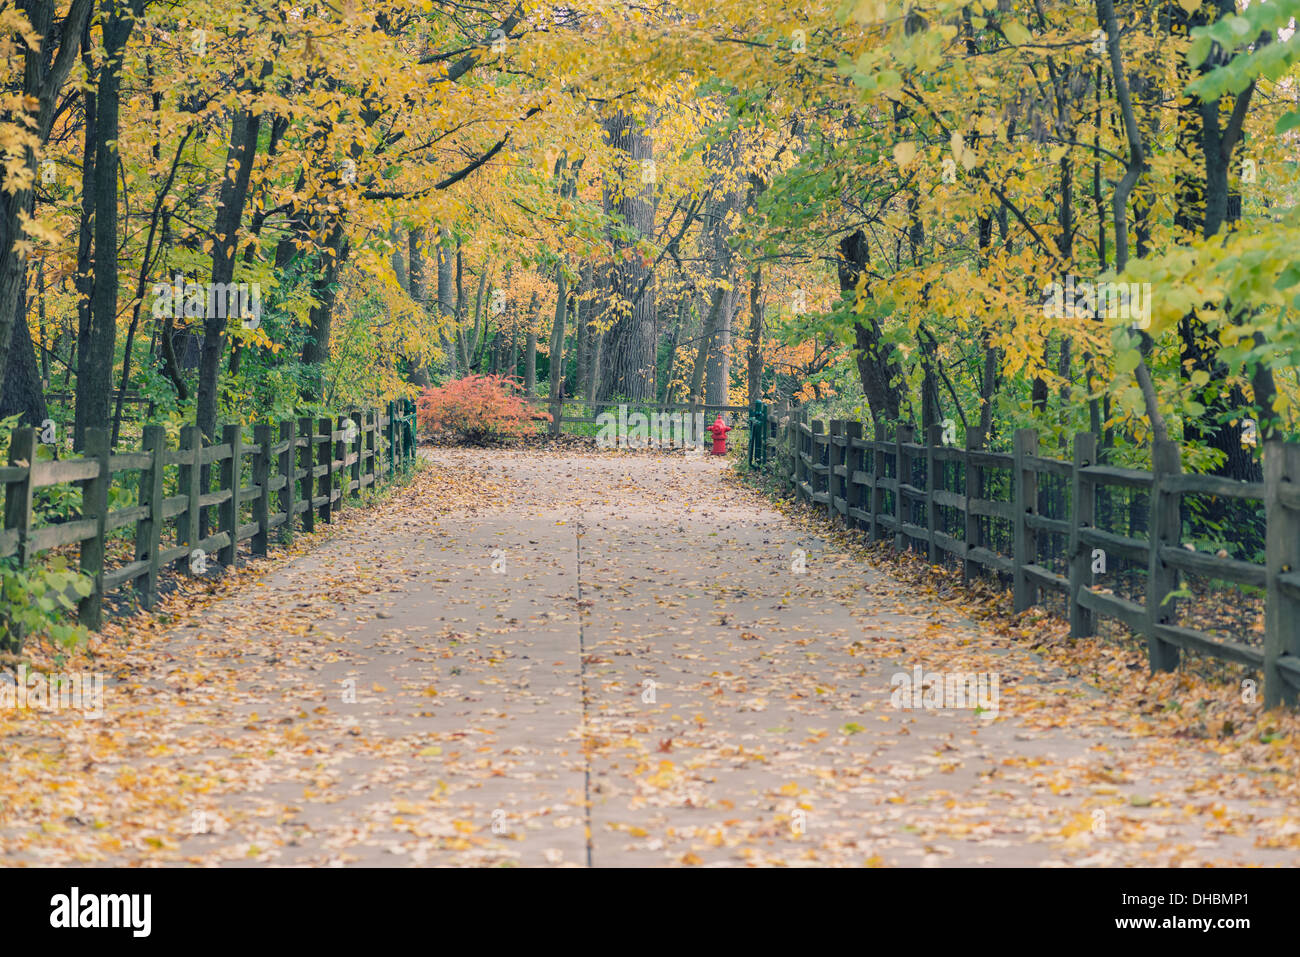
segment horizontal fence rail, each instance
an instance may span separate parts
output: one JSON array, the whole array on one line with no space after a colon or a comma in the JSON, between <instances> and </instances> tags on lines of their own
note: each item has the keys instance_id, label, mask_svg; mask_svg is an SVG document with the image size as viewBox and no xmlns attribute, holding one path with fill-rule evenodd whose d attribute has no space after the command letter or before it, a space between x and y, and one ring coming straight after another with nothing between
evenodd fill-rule
<instances>
[{"instance_id":1,"label":"horizontal fence rail","mask_svg":"<svg viewBox=\"0 0 1300 957\"><path fill-rule=\"evenodd\" d=\"M560 404L560 424L598 424L598 413L602 411L616 414L621 403L631 410L652 413L702 413L706 415L722 414L736 416L748 413L748 408L744 406L684 402L668 403L607 400L603 402L594 402L586 399L564 398ZM531 405L537 406L554 414L555 403L545 396L534 396L522 395L522 399ZM565 413L563 406L577 407L587 413L583 415L573 415Z\"/></svg>"},{"instance_id":2,"label":"horizontal fence rail","mask_svg":"<svg viewBox=\"0 0 1300 957\"><path fill-rule=\"evenodd\" d=\"M933 426L919 443L912 427L900 423L891 439L880 429L866 439L862 422L809 420L807 413L782 406L770 415L767 437L770 467L799 500L875 540L924 552L931 563L950 557L961 563L964 578L991 572L1009 579L1017 612L1039 603L1045 592L1058 592L1067 604L1072 638L1095 634L1097 616L1119 621L1146 640L1152 670L1173 670L1183 649L1250 666L1262 671L1265 705L1296 704L1300 683L1300 444L1270 441L1264 447L1264 482L1250 483L1182 472L1177 444L1157 443L1151 472L1097 464L1097 438L1089 432L1075 435L1072 461L1040 456L1035 430L1017 430L1011 453L944 444L941 427ZM1180 572L1265 590L1263 644L1249 644L1176 623ZM1181 499L1194 495L1263 502L1266 563L1260 564L1197 550L1183 539ZM1131 490L1146 499L1149 516L1144 536L1123 535L1098 527L1098 504L1102 491ZM1145 573L1145 593L1139 602L1097 586L1092 566L1098 550ZM1043 514L1041 483L1055 483L1065 513ZM1039 563L1042 543L1060 542L1064 567L1058 571ZM994 521L1007 530L1004 543L993 542L987 530ZM948 510L961 534L944 531L940 513ZM943 481L950 463L962 479L955 488Z\"/></svg>"},{"instance_id":3,"label":"horizontal fence rail","mask_svg":"<svg viewBox=\"0 0 1300 957\"><path fill-rule=\"evenodd\" d=\"M296 526L312 532L318 519L329 524L347 499L385 483L410 464L415 454L414 405L398 402L381 411L355 411L345 415L255 425L249 432L239 425L224 425L218 444L204 445L197 425L182 426L178 447L170 449L163 426L145 426L140 451L110 451L107 430L87 429L82 457L53 461L37 459L37 429L17 428L10 436L8 466L0 466L0 486L4 493L4 521L0 533L0 557L28 567L43 552L62 547L77 547L80 571L92 579L92 590L78 605L78 622L90 628L100 627L104 597L130 585L146 608L157 603L159 572L170 566L191 574L201 573L209 557L229 568L238 565L240 544L247 542L252 555L265 555L273 533L284 540ZM82 499L72 519L36 526L35 498L41 489L79 485ZM115 475L137 472L134 503L110 509L109 494ZM109 543L117 540L127 559L109 563Z\"/></svg>"}]
</instances>

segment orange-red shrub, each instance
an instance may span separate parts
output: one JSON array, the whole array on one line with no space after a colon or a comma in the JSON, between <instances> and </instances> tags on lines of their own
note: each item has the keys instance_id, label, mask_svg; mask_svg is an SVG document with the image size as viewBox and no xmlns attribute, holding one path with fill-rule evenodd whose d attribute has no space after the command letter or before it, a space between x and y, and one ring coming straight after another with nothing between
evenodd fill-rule
<instances>
[{"instance_id":1,"label":"orange-red shrub","mask_svg":"<svg viewBox=\"0 0 1300 957\"><path fill-rule=\"evenodd\" d=\"M422 432L431 438L436 437L475 444L503 441L520 437L533 429L536 421L549 421L549 414L535 412L520 396L520 384L516 378L492 375L471 375L436 388L427 387L417 401L417 418Z\"/></svg>"}]
</instances>

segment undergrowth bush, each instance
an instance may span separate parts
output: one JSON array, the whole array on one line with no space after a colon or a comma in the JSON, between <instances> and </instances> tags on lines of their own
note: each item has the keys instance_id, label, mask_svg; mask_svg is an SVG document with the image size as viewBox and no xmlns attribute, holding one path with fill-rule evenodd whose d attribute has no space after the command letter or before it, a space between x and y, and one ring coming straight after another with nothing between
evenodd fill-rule
<instances>
[{"instance_id":1,"label":"undergrowth bush","mask_svg":"<svg viewBox=\"0 0 1300 957\"><path fill-rule=\"evenodd\" d=\"M473 375L449 382L442 386L426 388L417 401L417 413L420 429L427 437L476 444L498 443L516 439L534 430L539 422L549 421L549 414L534 411L521 397L521 386L516 378L494 375Z\"/></svg>"},{"instance_id":2,"label":"undergrowth bush","mask_svg":"<svg viewBox=\"0 0 1300 957\"><path fill-rule=\"evenodd\" d=\"M12 558L0 560L0 653L17 654L25 639L49 640L66 650L85 642L89 636L88 630L68 619L77 609L77 599L89 596L94 586L90 578L68 567L64 558L56 557L46 567L20 568Z\"/></svg>"}]
</instances>

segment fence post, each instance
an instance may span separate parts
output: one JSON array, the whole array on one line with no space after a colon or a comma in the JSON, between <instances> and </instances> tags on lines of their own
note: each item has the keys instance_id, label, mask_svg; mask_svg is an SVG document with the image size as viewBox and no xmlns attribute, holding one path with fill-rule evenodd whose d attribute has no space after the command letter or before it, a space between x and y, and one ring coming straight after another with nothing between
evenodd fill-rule
<instances>
[{"instance_id":1,"label":"fence post","mask_svg":"<svg viewBox=\"0 0 1300 957\"><path fill-rule=\"evenodd\" d=\"M781 467L782 477L792 488L796 488L795 479L796 464L795 443L796 433L795 429L796 413L792 408L787 414L780 427L781 459Z\"/></svg>"},{"instance_id":2,"label":"fence post","mask_svg":"<svg viewBox=\"0 0 1300 957\"><path fill-rule=\"evenodd\" d=\"M938 424L932 424L927 428L926 441L926 499L928 543L928 561L932 564L939 562L939 551L936 538L938 520L938 507L935 501L935 491L941 488L939 473L942 467L936 453L941 444L943 427Z\"/></svg>"},{"instance_id":3,"label":"fence post","mask_svg":"<svg viewBox=\"0 0 1300 957\"><path fill-rule=\"evenodd\" d=\"M851 514L850 509L863 510L863 499L862 490L864 486L854 481L854 474L859 471L863 456L862 449L854 447L854 442L861 440L863 433L863 423L859 421L850 421L845 424L847 437L845 470L846 524L851 528L861 528L861 520Z\"/></svg>"},{"instance_id":4,"label":"fence post","mask_svg":"<svg viewBox=\"0 0 1300 957\"><path fill-rule=\"evenodd\" d=\"M187 425L181 427L180 438L181 463L179 470L178 493L186 496L187 501L183 531L179 521L177 525L178 537L187 548L186 554L177 559L176 566L191 572L189 556L198 547L199 539L200 456L202 449L202 437L197 425Z\"/></svg>"},{"instance_id":5,"label":"fence post","mask_svg":"<svg viewBox=\"0 0 1300 957\"><path fill-rule=\"evenodd\" d=\"M802 422L803 414L801 413L791 423L794 453L793 457L794 471L794 494L796 503L803 497L803 484L806 473L806 466L804 460L804 438L802 428Z\"/></svg>"},{"instance_id":6,"label":"fence post","mask_svg":"<svg viewBox=\"0 0 1300 957\"><path fill-rule=\"evenodd\" d=\"M387 404L387 413L386 434L388 458L388 478L390 482L394 479L395 473L396 441L395 404L391 399Z\"/></svg>"},{"instance_id":7,"label":"fence post","mask_svg":"<svg viewBox=\"0 0 1300 957\"><path fill-rule=\"evenodd\" d=\"M317 420L318 433L315 441L317 468L324 467L325 471L320 477L317 488L317 497L323 496L324 500L319 507L319 517L327 524L332 521L331 511L332 503L334 446L333 435L333 419L328 417Z\"/></svg>"},{"instance_id":8,"label":"fence post","mask_svg":"<svg viewBox=\"0 0 1300 957\"><path fill-rule=\"evenodd\" d=\"M350 472L347 462L346 415L334 418L331 427L331 439L330 443L332 475L330 496L331 500L331 514L336 516L343 511L348 491ZM338 502L334 506L335 481L337 481ZM336 433L338 438L333 438Z\"/></svg>"},{"instance_id":9,"label":"fence post","mask_svg":"<svg viewBox=\"0 0 1300 957\"><path fill-rule=\"evenodd\" d=\"M360 411L354 409L349 417L354 425L355 433L351 453L356 457L351 467L349 475L350 493L353 498L359 499L362 491L361 479L362 475L362 454L364 439L364 434L362 428L363 418Z\"/></svg>"},{"instance_id":10,"label":"fence post","mask_svg":"<svg viewBox=\"0 0 1300 957\"><path fill-rule=\"evenodd\" d=\"M809 458L814 466L820 466L824 464L820 439L825 434L826 426L825 421L818 419L810 422L811 435L809 439ZM808 473L808 480L810 492L808 503L811 507L816 505L815 496L820 490L819 472L817 468L809 468Z\"/></svg>"},{"instance_id":11,"label":"fence post","mask_svg":"<svg viewBox=\"0 0 1300 957\"><path fill-rule=\"evenodd\" d=\"M4 528L16 532L16 553L19 567L27 565L30 558L29 549L29 536L32 513L33 488L32 483L32 467L35 461L36 441L35 428L25 427L17 429L12 433L9 451L9 464L16 467L19 462L26 462L25 476L21 481L7 485Z\"/></svg>"},{"instance_id":12,"label":"fence post","mask_svg":"<svg viewBox=\"0 0 1300 957\"><path fill-rule=\"evenodd\" d=\"M404 437L406 453L405 463L407 467L413 468L417 453L418 442L416 412L416 406L413 400L404 399L405 417Z\"/></svg>"},{"instance_id":13,"label":"fence post","mask_svg":"<svg viewBox=\"0 0 1300 957\"><path fill-rule=\"evenodd\" d=\"M1297 691L1278 668L1278 659L1284 655L1300 657L1300 601L1293 583L1300 568L1300 508L1300 449L1300 445L1270 439L1264 446L1264 468L1267 526L1266 538L1267 586L1264 651L1264 706L1269 709L1281 704L1296 704ZM1291 587L1284 586L1281 580L1284 575L1291 579Z\"/></svg>"},{"instance_id":14,"label":"fence post","mask_svg":"<svg viewBox=\"0 0 1300 957\"><path fill-rule=\"evenodd\" d=\"M870 504L869 536L872 541L880 541L883 537L881 525L879 518L884 512L884 489L886 453L885 448L886 441L884 424L876 422L874 426L874 441L871 449L873 482Z\"/></svg>"},{"instance_id":15,"label":"fence post","mask_svg":"<svg viewBox=\"0 0 1300 957\"><path fill-rule=\"evenodd\" d=\"M836 469L844 464L843 447L836 443L835 439L843 437L845 420L831 420L829 424L830 436L827 441L827 518L834 521L837 512L836 497L846 498L846 494L842 495L836 495L842 490L841 477L836 474Z\"/></svg>"},{"instance_id":16,"label":"fence post","mask_svg":"<svg viewBox=\"0 0 1300 957\"><path fill-rule=\"evenodd\" d=\"M329 468L328 502L330 523L341 512L343 505L343 486L346 480L346 468L344 464L346 454L344 441L342 435L342 422L344 417L332 417L321 422L327 429L327 440L324 444L328 451L327 464ZM335 505L336 483L339 499Z\"/></svg>"},{"instance_id":17,"label":"fence post","mask_svg":"<svg viewBox=\"0 0 1300 957\"><path fill-rule=\"evenodd\" d=\"M138 498L139 504L148 509L148 516L136 524L135 561L148 561L148 573L135 579L136 590L144 607L152 608L156 602L158 593L157 585L163 516L162 509L166 455L166 432L162 426L150 425L143 429L142 450L150 453L150 467L140 472Z\"/></svg>"},{"instance_id":18,"label":"fence post","mask_svg":"<svg viewBox=\"0 0 1300 957\"><path fill-rule=\"evenodd\" d=\"M778 405L774 407L767 423L767 432L763 439L767 444L767 453L770 461L777 458L782 452L780 439L781 423L788 410L788 400L782 400ZM775 470L784 479L784 467L779 464Z\"/></svg>"},{"instance_id":19,"label":"fence post","mask_svg":"<svg viewBox=\"0 0 1300 957\"><path fill-rule=\"evenodd\" d=\"M783 414L775 420L775 428L774 437L775 445L773 455L776 462L776 471L782 486L789 480L789 472L790 466L787 459L788 449L788 409Z\"/></svg>"},{"instance_id":20,"label":"fence post","mask_svg":"<svg viewBox=\"0 0 1300 957\"><path fill-rule=\"evenodd\" d=\"M230 445L229 458L221 461L219 490L229 489L229 496L219 507L220 529L228 535L228 543L218 551L218 558L222 565L231 568L237 567L239 521L240 517L240 490L242 467L242 427L237 423L224 425L222 432L222 445Z\"/></svg>"},{"instance_id":21,"label":"fence post","mask_svg":"<svg viewBox=\"0 0 1300 957\"><path fill-rule=\"evenodd\" d=\"M1069 570L1069 603L1070 635L1072 639L1089 636L1095 633L1095 625L1092 611L1079 603L1080 590L1092 584L1091 553L1080 539L1080 529L1095 528L1095 482L1081 470L1096 464L1097 436L1090 432L1078 432L1074 439L1071 497L1071 530L1069 544L1070 565Z\"/></svg>"},{"instance_id":22,"label":"fence post","mask_svg":"<svg viewBox=\"0 0 1300 957\"><path fill-rule=\"evenodd\" d=\"M406 407L404 401L399 399L394 402L398 415L398 423L397 440L400 448L399 471L405 471L409 458L409 445L406 424Z\"/></svg>"},{"instance_id":23,"label":"fence post","mask_svg":"<svg viewBox=\"0 0 1300 957\"><path fill-rule=\"evenodd\" d=\"M282 420L279 425L279 440L286 446L279 456L278 471L283 480L278 499L278 508L285 516L279 537L282 543L289 540L292 534L294 518L297 464L295 428L292 420Z\"/></svg>"},{"instance_id":24,"label":"fence post","mask_svg":"<svg viewBox=\"0 0 1300 957\"><path fill-rule=\"evenodd\" d=\"M908 540L903 528L907 512L906 497L903 491L903 484L911 485L912 475L912 464L910 452L904 449L904 445L913 442L914 430L910 424L897 423L895 440L896 468L895 515L897 524L895 536L895 549L901 551L907 547Z\"/></svg>"},{"instance_id":25,"label":"fence post","mask_svg":"<svg viewBox=\"0 0 1300 957\"><path fill-rule=\"evenodd\" d=\"M787 431L787 440L790 453L789 459L795 500L797 502L801 494L799 485L802 468L801 452L802 448L802 434L800 428L803 416L803 410L793 410Z\"/></svg>"},{"instance_id":26,"label":"fence post","mask_svg":"<svg viewBox=\"0 0 1300 957\"><path fill-rule=\"evenodd\" d=\"M259 488L259 495L254 505L254 515L258 528L252 540L251 549L253 554L261 556L267 555L270 523L272 436L271 426L267 424L259 424L254 426L254 438L257 448L253 464L253 481Z\"/></svg>"},{"instance_id":27,"label":"fence post","mask_svg":"<svg viewBox=\"0 0 1300 957\"><path fill-rule=\"evenodd\" d=\"M10 441L8 461L10 466L23 468L23 478L19 481L6 484L4 515L4 529L14 533L16 556L19 567L26 565L29 559L29 533L32 514L32 466L35 461L36 433L35 428L23 427L13 431ZM8 646L0 640L0 650L17 653L24 637L16 625L11 632ZM17 466L22 461L26 466Z\"/></svg>"},{"instance_id":28,"label":"fence post","mask_svg":"<svg viewBox=\"0 0 1300 957\"><path fill-rule=\"evenodd\" d=\"M794 501L798 502L803 496L803 483L807 478L807 463L803 462L803 412L801 411L790 424L790 433L793 437L794 455Z\"/></svg>"},{"instance_id":29,"label":"fence post","mask_svg":"<svg viewBox=\"0 0 1300 957\"><path fill-rule=\"evenodd\" d=\"M968 430L965 443L964 478L965 493L964 534L967 557L974 548L982 547L980 516L974 512L973 502L982 497L982 467L974 462L972 453L981 450L981 440L979 435ZM980 574L980 564L968 556L963 563L963 581L969 582Z\"/></svg>"},{"instance_id":30,"label":"fence post","mask_svg":"<svg viewBox=\"0 0 1300 957\"><path fill-rule=\"evenodd\" d=\"M301 496L305 505L302 515L302 528L305 533L314 532L316 512L314 504L315 490L317 484L314 471L318 456L314 439L314 421L310 418L305 417L298 420L299 441L303 444L298 450L304 475L301 480Z\"/></svg>"},{"instance_id":31,"label":"fence post","mask_svg":"<svg viewBox=\"0 0 1300 957\"><path fill-rule=\"evenodd\" d=\"M363 428L362 447L365 454L365 460L363 468L363 478L366 486L373 489L375 485L375 432L377 417L372 408L363 413Z\"/></svg>"},{"instance_id":32,"label":"fence post","mask_svg":"<svg viewBox=\"0 0 1300 957\"><path fill-rule=\"evenodd\" d=\"M83 499L82 510L83 517L94 522L96 527L94 535L80 542L80 571L93 579L91 594L79 599L78 618L80 624L91 629L98 629L102 621L103 573L105 554L105 520L108 509L108 494L112 479L110 464L110 434L106 429L86 429L84 437L84 459L97 461L98 467L97 476L82 482Z\"/></svg>"},{"instance_id":33,"label":"fence post","mask_svg":"<svg viewBox=\"0 0 1300 957\"><path fill-rule=\"evenodd\" d=\"M1148 590L1146 603L1149 659L1152 671L1170 671L1176 669L1179 659L1179 647L1157 637L1156 625L1174 621L1176 613L1176 599L1164 600L1177 586L1177 570L1165 565L1159 550L1166 545L1176 547L1181 537L1180 495L1167 489L1167 479L1180 473L1180 451L1177 443L1156 441L1152 449L1152 489L1150 501Z\"/></svg>"},{"instance_id":34,"label":"fence post","mask_svg":"<svg viewBox=\"0 0 1300 957\"><path fill-rule=\"evenodd\" d=\"M1013 590L1014 610L1019 613L1034 604L1037 596L1037 586L1025 575L1024 566L1035 563L1037 555L1037 532L1027 524L1025 516L1037 512L1037 472L1026 459L1037 454L1038 441L1035 429L1017 429L1014 435L1013 486L1014 539L1013 544Z\"/></svg>"}]
</instances>

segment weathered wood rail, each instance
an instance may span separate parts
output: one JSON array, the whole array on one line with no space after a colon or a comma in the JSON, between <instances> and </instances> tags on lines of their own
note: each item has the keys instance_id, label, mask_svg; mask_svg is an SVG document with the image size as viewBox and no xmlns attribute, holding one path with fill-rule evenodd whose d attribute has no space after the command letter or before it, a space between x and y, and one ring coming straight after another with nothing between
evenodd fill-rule
<instances>
[{"instance_id":1,"label":"weathered wood rail","mask_svg":"<svg viewBox=\"0 0 1300 957\"><path fill-rule=\"evenodd\" d=\"M238 565L240 543L248 542L252 555L266 555L273 532L286 538L296 526L311 532L318 521L330 523L346 501L390 479L414 458L413 419L408 408L391 402L385 411L354 411L346 415L280 421L278 428L258 423L249 431L239 425L224 425L218 444L204 445L197 425L181 427L178 448L169 448L163 426L145 426L140 451L112 452L106 430L87 430L82 458L37 460L37 430L21 427L10 436L8 466L0 466L0 486L4 491L4 522L0 534L0 559L15 557L24 567L52 548L77 546L81 571L93 580L92 592L78 603L78 620L91 629L101 625L104 596L131 585L146 608L157 602L159 572L169 566L193 574L191 557L196 549L227 567ZM80 485L82 501L75 519L36 526L33 495L43 487ZM109 493L117 475L137 472L135 504L110 510ZM108 568L109 543L115 536L125 538L131 560Z\"/></svg>"},{"instance_id":2,"label":"weathered wood rail","mask_svg":"<svg viewBox=\"0 0 1300 957\"><path fill-rule=\"evenodd\" d=\"M748 411L747 407L717 404L680 402L670 403L622 401L630 410L660 413L682 412L687 413L701 412L707 415L722 413L735 417L745 415ZM580 408L589 414L583 415L566 415L561 407L561 424L595 424L598 420L596 409L617 412L621 401L611 400L599 403L584 399L566 398L561 405ZM521 396L525 402L545 409L554 414L553 405L546 396Z\"/></svg>"},{"instance_id":3,"label":"weathered wood rail","mask_svg":"<svg viewBox=\"0 0 1300 957\"><path fill-rule=\"evenodd\" d=\"M1040 456L1035 430L1017 430L1011 453L947 446L937 425L919 443L911 426L899 425L890 439L879 429L873 438L864 438L862 422L808 420L807 414L780 409L770 417L768 438L771 466L801 501L852 527L864 529L872 540L892 540L896 548L922 549L932 563L948 555L960 562L965 578L989 571L1010 579L1017 612L1039 602L1042 591L1060 592L1067 604L1072 638L1094 634L1097 616L1118 620L1146 640L1152 670L1173 670L1183 649L1246 665L1262 671L1264 704L1296 703L1300 684L1300 444L1271 441L1264 446L1265 481L1253 484L1182 472L1177 444L1161 443L1153 450L1153 472L1097 464L1097 439L1090 432L1075 435L1071 462ZM1262 501L1267 521L1264 565L1192 550L1182 539L1181 498L1190 494ZM1266 590L1264 642L1260 646L1175 624L1180 572ZM1150 518L1146 538L1114 534L1097 527L1098 491L1107 488L1140 489L1149 495ZM1096 550L1145 566L1146 586L1143 602L1126 599L1096 586L1090 570ZM1053 476L1069 490L1066 517L1039 514L1038 485L1043 476ZM1037 562L1039 538L1049 536L1063 540L1068 574L1055 572ZM1011 525L1010 552L996 548L982 535L981 517L1001 520ZM1005 471L1007 497L981 495L985 474ZM945 487L942 463L957 462L964 479L961 489ZM955 511L964 532L960 536L941 531L940 509ZM925 462L923 484L913 484L918 462Z\"/></svg>"}]
</instances>

